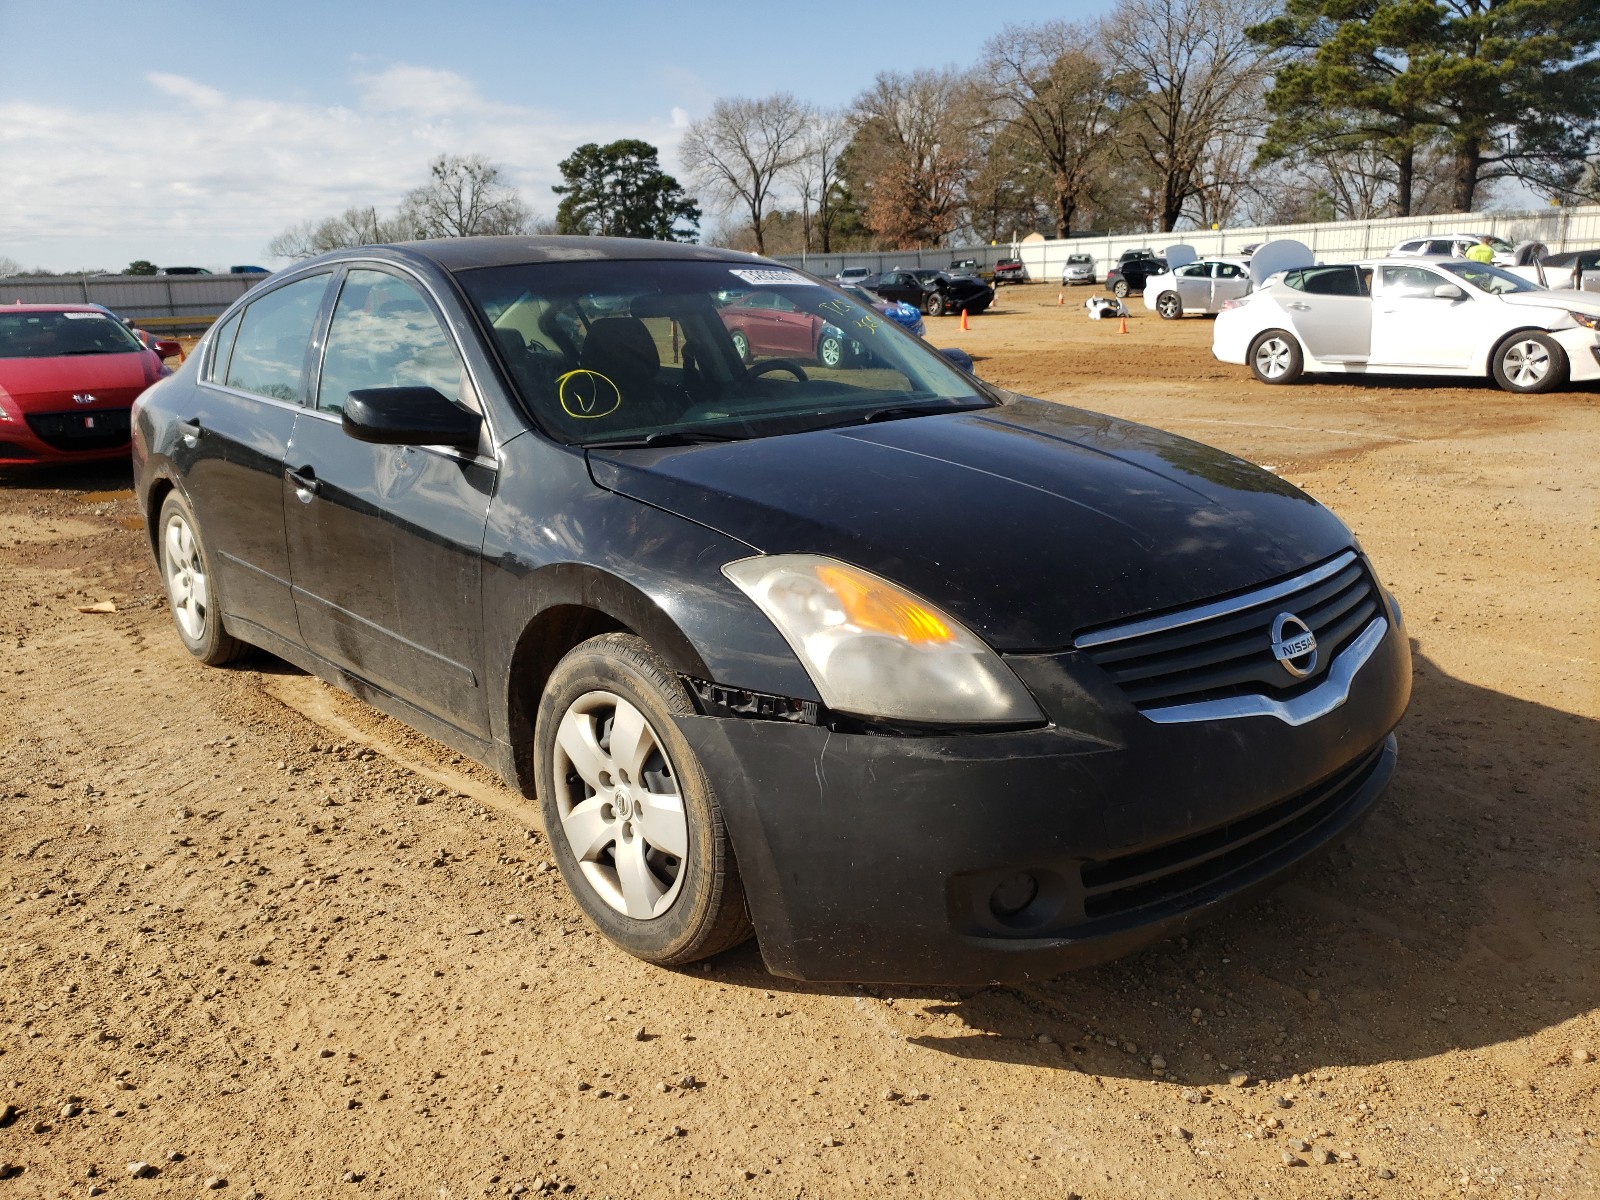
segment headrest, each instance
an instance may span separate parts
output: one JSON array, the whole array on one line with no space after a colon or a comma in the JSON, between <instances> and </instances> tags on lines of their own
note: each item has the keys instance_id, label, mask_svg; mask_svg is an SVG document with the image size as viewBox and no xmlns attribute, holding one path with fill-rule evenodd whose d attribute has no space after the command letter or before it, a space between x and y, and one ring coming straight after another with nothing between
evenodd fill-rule
<instances>
[{"instance_id":1,"label":"headrest","mask_svg":"<svg viewBox=\"0 0 1600 1200\"><path fill-rule=\"evenodd\" d=\"M635 316L602 318L591 325L582 347L581 362L586 369L635 377L652 378L659 372L660 360L655 343L644 323Z\"/></svg>"}]
</instances>

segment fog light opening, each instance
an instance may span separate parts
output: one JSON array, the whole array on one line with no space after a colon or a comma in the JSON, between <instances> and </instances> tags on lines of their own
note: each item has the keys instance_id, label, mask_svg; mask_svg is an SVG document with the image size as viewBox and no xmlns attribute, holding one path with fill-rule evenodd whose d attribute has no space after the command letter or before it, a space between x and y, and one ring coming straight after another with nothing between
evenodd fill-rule
<instances>
[{"instance_id":1,"label":"fog light opening","mask_svg":"<svg viewBox=\"0 0 1600 1200\"><path fill-rule=\"evenodd\" d=\"M1028 907L1038 895L1039 883L1035 876L1027 872L1018 872L1001 881L992 891L989 903L990 911L995 917L1003 920L1014 917Z\"/></svg>"}]
</instances>

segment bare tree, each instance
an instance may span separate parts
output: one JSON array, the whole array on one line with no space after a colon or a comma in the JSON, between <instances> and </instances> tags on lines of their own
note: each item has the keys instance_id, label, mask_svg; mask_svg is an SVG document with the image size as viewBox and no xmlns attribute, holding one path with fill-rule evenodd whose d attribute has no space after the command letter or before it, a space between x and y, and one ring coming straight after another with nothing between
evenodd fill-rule
<instances>
[{"instance_id":1,"label":"bare tree","mask_svg":"<svg viewBox=\"0 0 1600 1200\"><path fill-rule=\"evenodd\" d=\"M1162 230L1173 230L1187 204L1204 186L1203 164L1207 151L1220 138L1258 134L1266 124L1259 97L1272 68L1272 55L1247 37L1244 29L1262 22L1278 8L1276 0L1122 0L1103 24L1100 35L1117 69L1145 80L1144 89L1130 107L1122 138L1125 152L1143 161L1151 176L1153 208Z\"/></svg>"},{"instance_id":2,"label":"bare tree","mask_svg":"<svg viewBox=\"0 0 1600 1200\"><path fill-rule=\"evenodd\" d=\"M8 256L0 256L0 278L15 276L21 274L23 269L20 263Z\"/></svg>"},{"instance_id":3,"label":"bare tree","mask_svg":"<svg viewBox=\"0 0 1600 1200\"><path fill-rule=\"evenodd\" d=\"M830 253L833 228L837 215L837 192L842 179L843 155L854 133L846 111L821 109L810 112L801 149L789 170L789 178L799 194L805 249L812 250L814 237L820 236L820 252Z\"/></svg>"},{"instance_id":4,"label":"bare tree","mask_svg":"<svg viewBox=\"0 0 1600 1200\"><path fill-rule=\"evenodd\" d=\"M856 135L852 151L859 192L865 196L866 224L892 249L938 244L961 224L965 187L974 161L973 131L983 123L975 108L970 80L955 70L920 69L910 74L880 73L873 86L856 100L853 113Z\"/></svg>"},{"instance_id":5,"label":"bare tree","mask_svg":"<svg viewBox=\"0 0 1600 1200\"><path fill-rule=\"evenodd\" d=\"M404 240L412 236L408 227L398 218L383 218L373 206L348 208L340 215L319 220L309 219L279 233L267 244L266 253L271 256L304 259L332 250Z\"/></svg>"},{"instance_id":6,"label":"bare tree","mask_svg":"<svg viewBox=\"0 0 1600 1200\"><path fill-rule=\"evenodd\" d=\"M1111 65L1098 54L1095 33L1081 26L1057 20L1035 25L1008 25L986 44L977 72L995 114L1014 127L1048 171L1057 236L1068 237L1079 207L1086 201L1095 175L1103 168L1128 102L1142 77L1117 77Z\"/></svg>"},{"instance_id":7,"label":"bare tree","mask_svg":"<svg viewBox=\"0 0 1600 1200\"><path fill-rule=\"evenodd\" d=\"M717 100L708 116L690 125L680 146L680 155L695 185L720 203L724 210L741 206L747 210L758 253L765 253L765 233L776 187L804 151L810 115L808 106L786 92L762 99L731 98Z\"/></svg>"},{"instance_id":8,"label":"bare tree","mask_svg":"<svg viewBox=\"0 0 1600 1200\"><path fill-rule=\"evenodd\" d=\"M530 221L530 210L503 176L499 167L480 155L462 156L442 155L430 164L428 181L408 193L402 205L400 219L413 230L416 237L442 238L522 233Z\"/></svg>"}]
</instances>

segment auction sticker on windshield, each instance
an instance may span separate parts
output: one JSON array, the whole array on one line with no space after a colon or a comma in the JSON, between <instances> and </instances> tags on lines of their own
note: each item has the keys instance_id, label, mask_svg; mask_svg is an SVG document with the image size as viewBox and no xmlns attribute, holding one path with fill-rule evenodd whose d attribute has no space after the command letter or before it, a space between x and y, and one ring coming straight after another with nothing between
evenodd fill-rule
<instances>
[{"instance_id":1,"label":"auction sticker on windshield","mask_svg":"<svg viewBox=\"0 0 1600 1200\"><path fill-rule=\"evenodd\" d=\"M792 271L776 269L734 269L730 273L754 286L798 285L818 286L817 281Z\"/></svg>"}]
</instances>

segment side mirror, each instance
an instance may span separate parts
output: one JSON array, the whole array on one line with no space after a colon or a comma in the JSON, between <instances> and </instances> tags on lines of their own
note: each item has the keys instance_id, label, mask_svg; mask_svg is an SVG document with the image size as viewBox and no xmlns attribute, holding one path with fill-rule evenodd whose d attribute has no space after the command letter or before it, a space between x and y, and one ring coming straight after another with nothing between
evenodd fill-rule
<instances>
[{"instance_id":1,"label":"side mirror","mask_svg":"<svg viewBox=\"0 0 1600 1200\"><path fill-rule=\"evenodd\" d=\"M970 355L965 350L958 348L942 348L936 351L954 365L970 374L974 372L974 364Z\"/></svg>"},{"instance_id":2,"label":"side mirror","mask_svg":"<svg viewBox=\"0 0 1600 1200\"><path fill-rule=\"evenodd\" d=\"M1436 285L1432 294L1434 298L1456 301L1465 300L1467 296L1466 292L1459 286L1448 283Z\"/></svg>"},{"instance_id":3,"label":"side mirror","mask_svg":"<svg viewBox=\"0 0 1600 1200\"><path fill-rule=\"evenodd\" d=\"M176 339L156 339L153 349L162 360L182 356L182 346Z\"/></svg>"},{"instance_id":4,"label":"side mirror","mask_svg":"<svg viewBox=\"0 0 1600 1200\"><path fill-rule=\"evenodd\" d=\"M354 439L368 443L417 446L440 445L476 452L483 418L454 403L432 387L392 387L357 390L348 394L343 411L341 424L345 433Z\"/></svg>"}]
</instances>

